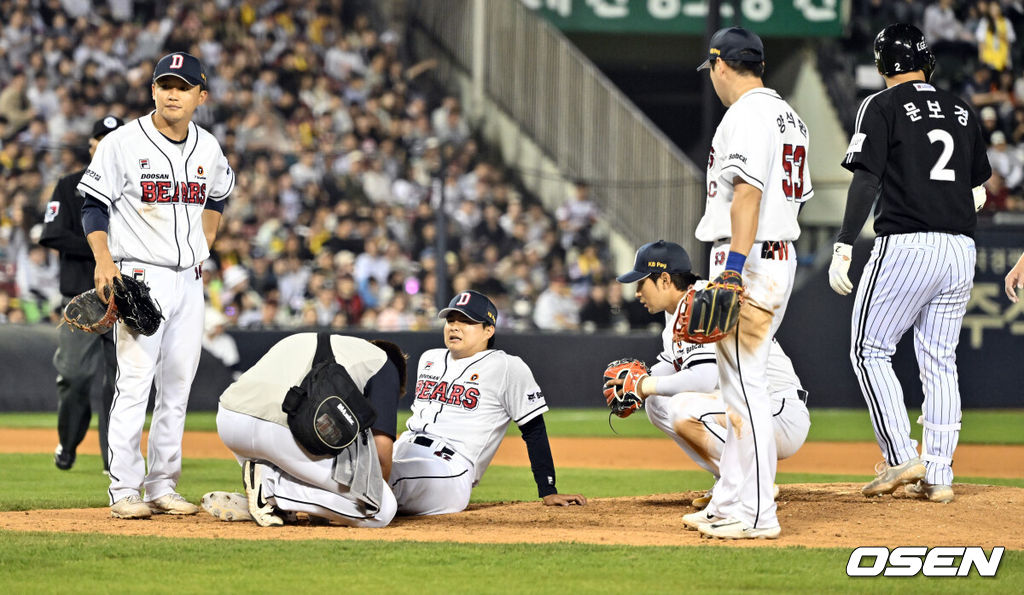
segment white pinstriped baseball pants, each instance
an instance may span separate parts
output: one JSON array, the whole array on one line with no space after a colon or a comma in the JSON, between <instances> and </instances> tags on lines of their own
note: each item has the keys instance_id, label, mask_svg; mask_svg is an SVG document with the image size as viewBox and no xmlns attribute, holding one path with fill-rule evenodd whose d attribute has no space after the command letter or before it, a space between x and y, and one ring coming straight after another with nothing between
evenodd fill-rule
<instances>
[{"instance_id":1,"label":"white pinstriped baseball pants","mask_svg":"<svg viewBox=\"0 0 1024 595\"><path fill-rule=\"evenodd\" d=\"M921 232L877 237L857 290L851 327L851 360L867 404L878 444L888 465L897 465L917 456L917 443L910 438L910 425L901 387L891 365L891 358L901 337L913 326L915 350L924 392L923 414L924 444L922 456L927 468L926 482L947 486L953 481L952 458L958 439L961 416L956 353L963 318L972 289L976 254L974 240L966 236L934 232Z\"/></svg>"}]
</instances>

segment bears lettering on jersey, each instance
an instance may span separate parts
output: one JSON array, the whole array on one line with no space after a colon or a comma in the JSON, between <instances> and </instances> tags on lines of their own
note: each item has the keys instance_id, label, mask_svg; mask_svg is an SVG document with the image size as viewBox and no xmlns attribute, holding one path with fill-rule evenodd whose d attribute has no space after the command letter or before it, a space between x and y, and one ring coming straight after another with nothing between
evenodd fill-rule
<instances>
[{"instance_id":1,"label":"bears lettering on jersey","mask_svg":"<svg viewBox=\"0 0 1024 595\"><path fill-rule=\"evenodd\" d=\"M180 182L176 187L171 181L140 181L141 195L141 201L145 203L178 203L203 205L206 200L206 185L195 182Z\"/></svg>"},{"instance_id":2,"label":"bears lettering on jersey","mask_svg":"<svg viewBox=\"0 0 1024 595\"><path fill-rule=\"evenodd\" d=\"M442 403L461 407L468 410L475 410L479 403L479 390L474 387L467 387L462 384L456 383L449 385L447 381L427 380L417 380L415 391L415 398L419 400L436 401Z\"/></svg>"}]
</instances>

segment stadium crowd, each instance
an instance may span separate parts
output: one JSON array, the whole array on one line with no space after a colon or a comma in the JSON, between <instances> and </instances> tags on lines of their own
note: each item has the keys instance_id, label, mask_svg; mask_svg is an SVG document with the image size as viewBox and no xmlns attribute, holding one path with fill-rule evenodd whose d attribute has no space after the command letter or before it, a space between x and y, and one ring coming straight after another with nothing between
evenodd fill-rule
<instances>
[{"instance_id":1,"label":"stadium crowd","mask_svg":"<svg viewBox=\"0 0 1024 595\"><path fill-rule=\"evenodd\" d=\"M155 62L165 53L184 50L202 58L209 77L209 99L195 120L216 135L238 177L227 207L212 258L202 266L208 297L207 336L213 344L226 327L269 328L308 326L401 330L434 328L438 262L446 262L449 290L479 289L494 298L500 309L499 325L523 330L628 329L652 322L640 304L625 300L610 270L597 209L584 182L575 185L564 205L552 213L527 194L479 142L457 98L442 94L429 75L433 62L411 63L398 33L373 24L370 17L343 0L242 2L41 0L36 2L1 0L0 9L0 323L54 321L61 305L56 254L36 244L54 182L61 176L84 167L92 123L110 113L128 121L151 111L150 80ZM440 256L435 248L442 194L449 248Z\"/></svg>"},{"instance_id":2,"label":"stadium crowd","mask_svg":"<svg viewBox=\"0 0 1024 595\"><path fill-rule=\"evenodd\" d=\"M131 0L0 0L0 323L54 321L61 303L56 254L36 244L53 185L60 176L84 168L92 123L110 113L128 120L152 110L149 82L156 59L173 50L199 55L208 70L210 99L197 114L197 123L215 133L238 177L211 260L204 264L212 337L227 327L255 328L321 326L403 330L435 326L438 253L435 248L442 185L447 226L446 279L450 293L473 287L493 297L500 308L500 325L523 330L624 329L649 326L653 320L636 301L626 300L606 265L609 260L598 210L585 183L576 184L563 206L551 213L521 188L514 175L483 147L457 98L445 95L430 75L432 61L412 62L400 34L377 25L346 0L195 1L136 2ZM855 0L846 45L861 55L877 31L892 21L912 22L922 28L940 58L935 83L958 90L975 105L986 131L993 170L985 212L1024 211L1024 49L1014 33L1024 27L1024 7L1019 0Z\"/></svg>"}]
</instances>

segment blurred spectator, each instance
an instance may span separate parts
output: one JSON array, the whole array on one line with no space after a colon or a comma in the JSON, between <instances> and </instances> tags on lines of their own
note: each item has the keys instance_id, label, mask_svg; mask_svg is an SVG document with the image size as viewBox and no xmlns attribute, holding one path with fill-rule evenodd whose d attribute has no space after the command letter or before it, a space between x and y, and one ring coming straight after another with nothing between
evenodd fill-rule
<instances>
[{"instance_id":1,"label":"blurred spectator","mask_svg":"<svg viewBox=\"0 0 1024 595\"><path fill-rule=\"evenodd\" d=\"M923 23L923 32L931 47L938 53L942 52L944 48L952 46L957 47L967 46L973 52L976 42L973 32L967 31L956 15L953 9L953 0L938 0L927 7L924 12Z\"/></svg>"},{"instance_id":2,"label":"blurred spectator","mask_svg":"<svg viewBox=\"0 0 1024 595\"><path fill-rule=\"evenodd\" d=\"M599 212L597 207L590 197L590 189L588 184L582 181L577 181L573 186L573 190L568 201L556 210L556 215L561 236L561 245L566 250L575 245L583 245L590 240L591 227L599 219Z\"/></svg>"},{"instance_id":3,"label":"blurred spectator","mask_svg":"<svg viewBox=\"0 0 1024 595\"><path fill-rule=\"evenodd\" d=\"M962 96L978 109L990 105L995 107L1009 100L1009 96L1005 91L998 89L993 78L993 73L987 66L981 65L974 70L973 76L966 81Z\"/></svg>"},{"instance_id":4,"label":"blurred spectator","mask_svg":"<svg viewBox=\"0 0 1024 595\"><path fill-rule=\"evenodd\" d=\"M579 317L583 331L605 330L611 327L613 320L612 307L608 300L608 288L604 285L594 285L590 290L587 298L580 310Z\"/></svg>"},{"instance_id":5,"label":"blurred spectator","mask_svg":"<svg viewBox=\"0 0 1024 595\"><path fill-rule=\"evenodd\" d=\"M237 345L233 337L224 332L229 319L222 313L211 307L207 307L205 315L204 328L202 347L212 355L226 367L230 369L234 378L240 375L239 361L240 361Z\"/></svg>"},{"instance_id":6,"label":"blurred spectator","mask_svg":"<svg viewBox=\"0 0 1024 595\"><path fill-rule=\"evenodd\" d=\"M549 287L538 296L534 308L533 319L537 327L542 330L557 330L561 331L578 329L579 323L579 307L571 294L571 290L565 277L559 276L551 276Z\"/></svg>"},{"instance_id":7,"label":"blurred spectator","mask_svg":"<svg viewBox=\"0 0 1024 595\"><path fill-rule=\"evenodd\" d=\"M981 17L975 33L978 44L978 52L980 63L998 72L1012 67L1011 48L1016 41L1015 31L1011 22L1003 14L1001 2L997 0L993 0L987 3L987 10Z\"/></svg>"},{"instance_id":8,"label":"blurred spectator","mask_svg":"<svg viewBox=\"0 0 1024 595\"><path fill-rule=\"evenodd\" d=\"M1011 195L1021 189L1021 184L1024 179L1024 165L1016 149L1009 146L1004 133L997 130L991 134L991 144L987 154L993 171L998 173L1003 180L1008 191Z\"/></svg>"},{"instance_id":9,"label":"blurred spectator","mask_svg":"<svg viewBox=\"0 0 1024 595\"><path fill-rule=\"evenodd\" d=\"M8 83L0 93L0 115L6 119L6 137L10 138L25 128L36 114L28 99L26 92L27 86L27 77L24 71L17 71ZM14 14L21 14L19 11Z\"/></svg>"}]
</instances>

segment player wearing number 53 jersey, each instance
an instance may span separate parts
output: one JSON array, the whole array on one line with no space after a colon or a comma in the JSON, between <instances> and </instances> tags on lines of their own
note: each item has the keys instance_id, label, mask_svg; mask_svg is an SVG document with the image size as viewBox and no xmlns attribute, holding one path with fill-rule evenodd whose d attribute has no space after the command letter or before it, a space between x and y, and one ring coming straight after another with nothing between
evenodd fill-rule
<instances>
[{"instance_id":1,"label":"player wearing number 53 jersey","mask_svg":"<svg viewBox=\"0 0 1024 595\"><path fill-rule=\"evenodd\" d=\"M526 363L520 358L493 348L497 309L487 297L475 291L466 291L455 296L438 315L446 320L443 331L446 349L432 349L423 353L418 366L412 417L407 422L407 429L395 443L390 483L397 501L399 514L422 515L454 513L464 510L469 502L471 489L479 482L501 443L510 422L515 422L522 433L539 493L545 505L558 506L586 503L586 497L574 494L559 494L555 486L555 472L543 418L548 409L545 398Z\"/></svg>"},{"instance_id":2,"label":"player wearing number 53 jersey","mask_svg":"<svg viewBox=\"0 0 1024 595\"><path fill-rule=\"evenodd\" d=\"M777 461L767 367L772 340L786 312L796 270L796 254L792 243L801 234L797 220L800 204L814 196L808 164L808 129L794 109L773 90L763 87L764 47L758 36L740 27L719 30L711 39L708 58L697 70L708 69L717 95L728 109L714 135L708 164L706 211L696 230L697 239L713 243L709 273L716 281L741 282L746 286L736 331L715 344L720 388L726 411L727 433L720 460L720 478L706 511L707 522L698 529L705 535L720 538L776 538L780 532L774 499L774 481Z\"/></svg>"},{"instance_id":3,"label":"player wearing number 53 jersey","mask_svg":"<svg viewBox=\"0 0 1024 595\"><path fill-rule=\"evenodd\" d=\"M863 100L843 166L854 172L842 227L835 244L829 282L837 293L846 295L854 288L848 277L852 245L877 197L874 228L877 236L857 290L851 327L851 358L884 460L877 469L878 477L861 490L867 496L886 494L907 483L909 492L941 503L953 500L951 461L960 430L960 400L955 354L963 318L974 281L976 209L983 205L984 190L979 188L991 174L978 120L964 100L927 83L935 60L921 32L911 25L898 24L885 27L876 38L874 48L877 67L888 88ZM923 451L920 459L911 432L900 385L889 361L900 338L912 325L923 387Z\"/></svg>"},{"instance_id":4,"label":"player wearing number 53 jersey","mask_svg":"<svg viewBox=\"0 0 1024 595\"><path fill-rule=\"evenodd\" d=\"M161 58L155 69L151 88L156 110L108 134L100 144L77 189L87 198L83 210L83 225L96 261L94 283L101 296L123 274L147 283L165 319L153 336L136 335L120 324L116 326L117 383L109 423L110 499L112 516L123 518L145 518L153 512L193 515L198 509L175 492L181 469L181 444L187 401L200 356L204 317L203 285L199 265L208 257L228 194L234 187L234 176L215 138L191 122L192 113L207 98L206 79L200 60L186 53L173 53ZM148 472L139 449L148 397L155 380L156 398L148 445ZM145 501L139 495L144 487Z\"/></svg>"}]
</instances>

